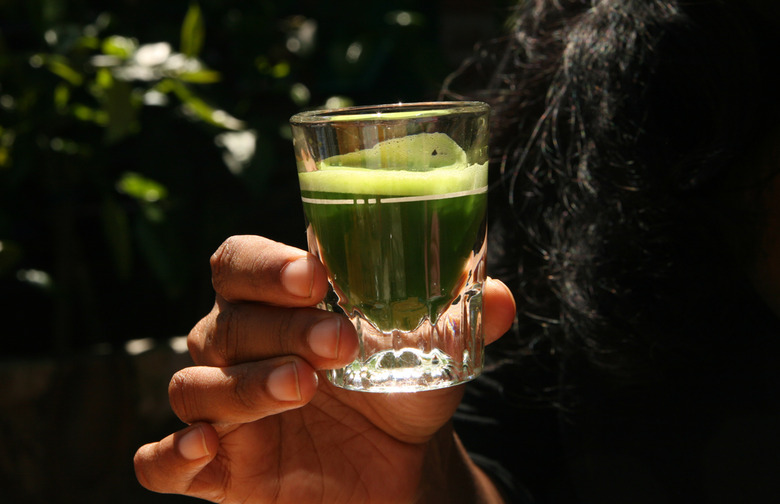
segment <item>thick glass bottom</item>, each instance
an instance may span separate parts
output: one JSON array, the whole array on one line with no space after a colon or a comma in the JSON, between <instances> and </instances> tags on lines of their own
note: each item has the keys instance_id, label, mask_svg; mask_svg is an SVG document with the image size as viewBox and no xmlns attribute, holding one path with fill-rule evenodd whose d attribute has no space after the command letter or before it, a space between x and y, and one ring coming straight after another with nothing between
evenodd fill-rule
<instances>
[{"instance_id":1,"label":"thick glass bottom","mask_svg":"<svg viewBox=\"0 0 780 504\"><path fill-rule=\"evenodd\" d=\"M345 368L328 371L328 378L333 384L346 389L368 392L388 393L399 392L413 392L451 387L468 381L479 375L482 369L482 362L474 362L475 357L466 350L460 359L456 360L439 350L434 350L428 353L415 349L404 349L400 350L389 350L375 354L364 362L356 361Z\"/></svg>"}]
</instances>

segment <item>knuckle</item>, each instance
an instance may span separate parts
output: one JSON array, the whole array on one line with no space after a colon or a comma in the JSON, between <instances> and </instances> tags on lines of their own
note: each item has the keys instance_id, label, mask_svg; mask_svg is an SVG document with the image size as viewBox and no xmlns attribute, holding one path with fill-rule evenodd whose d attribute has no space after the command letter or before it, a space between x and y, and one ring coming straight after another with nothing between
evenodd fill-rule
<instances>
[{"instance_id":1,"label":"knuckle","mask_svg":"<svg viewBox=\"0 0 780 504\"><path fill-rule=\"evenodd\" d=\"M243 311L234 305L226 304L216 313L214 328L208 334L204 345L210 364L217 366L225 366L236 363L238 351L240 335L243 317L242 315Z\"/></svg>"},{"instance_id":2,"label":"knuckle","mask_svg":"<svg viewBox=\"0 0 780 504\"><path fill-rule=\"evenodd\" d=\"M207 343L211 338L213 331L215 311L213 311L208 315L201 319L192 329L188 335L187 340L188 351L191 357L196 364L200 364L205 362L207 350Z\"/></svg>"},{"instance_id":3,"label":"knuckle","mask_svg":"<svg viewBox=\"0 0 780 504\"><path fill-rule=\"evenodd\" d=\"M250 379L246 370L242 369L236 371L233 377L233 392L232 397L235 404L241 411L255 411L259 404L256 390L258 382L257 380Z\"/></svg>"},{"instance_id":4,"label":"knuckle","mask_svg":"<svg viewBox=\"0 0 780 504\"><path fill-rule=\"evenodd\" d=\"M192 400L189 393L189 384L190 380L186 369L179 371L173 375L169 384L168 391L170 405L175 414L184 422L198 418L199 412L196 402Z\"/></svg>"},{"instance_id":5,"label":"knuckle","mask_svg":"<svg viewBox=\"0 0 780 504\"><path fill-rule=\"evenodd\" d=\"M165 462L165 458L161 452L160 443L151 443L141 447L136 453L133 460L135 476L140 485L150 491L166 493L170 491L170 480L160 476L170 469Z\"/></svg>"},{"instance_id":6,"label":"knuckle","mask_svg":"<svg viewBox=\"0 0 780 504\"><path fill-rule=\"evenodd\" d=\"M272 332L276 337L281 353L286 353L291 350L293 338L289 337L292 334L296 334L296 329L300 324L301 313L291 310L279 310L273 322Z\"/></svg>"},{"instance_id":7,"label":"knuckle","mask_svg":"<svg viewBox=\"0 0 780 504\"><path fill-rule=\"evenodd\" d=\"M136 477L140 485L149 490L153 490L153 484L147 472L146 458L145 456L149 450L146 445L138 450L134 458L134 469Z\"/></svg>"},{"instance_id":8,"label":"knuckle","mask_svg":"<svg viewBox=\"0 0 780 504\"><path fill-rule=\"evenodd\" d=\"M212 283L215 290L219 293L224 282L224 273L229 267L234 260L238 246L237 242L238 238L233 235L224 241L212 255L210 258L210 264L212 275Z\"/></svg>"},{"instance_id":9,"label":"knuckle","mask_svg":"<svg viewBox=\"0 0 780 504\"><path fill-rule=\"evenodd\" d=\"M197 329L193 329L190 333L187 339L187 345L189 354L195 364L200 365L204 362L203 356L204 354L204 348L202 342L203 338L199 336Z\"/></svg>"}]
</instances>

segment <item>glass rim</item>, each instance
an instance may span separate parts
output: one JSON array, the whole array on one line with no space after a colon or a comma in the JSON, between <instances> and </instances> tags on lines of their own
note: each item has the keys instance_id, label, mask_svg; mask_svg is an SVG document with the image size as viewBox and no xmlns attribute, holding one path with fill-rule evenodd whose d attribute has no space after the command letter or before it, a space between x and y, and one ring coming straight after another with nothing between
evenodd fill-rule
<instances>
[{"instance_id":1,"label":"glass rim","mask_svg":"<svg viewBox=\"0 0 780 504\"><path fill-rule=\"evenodd\" d=\"M387 104L353 106L327 109L315 109L297 113L290 118L290 124L297 125L350 121L363 121L367 122L397 120L411 120L439 115L488 112L491 108L487 103L479 101L426 101L422 102L402 102Z\"/></svg>"}]
</instances>

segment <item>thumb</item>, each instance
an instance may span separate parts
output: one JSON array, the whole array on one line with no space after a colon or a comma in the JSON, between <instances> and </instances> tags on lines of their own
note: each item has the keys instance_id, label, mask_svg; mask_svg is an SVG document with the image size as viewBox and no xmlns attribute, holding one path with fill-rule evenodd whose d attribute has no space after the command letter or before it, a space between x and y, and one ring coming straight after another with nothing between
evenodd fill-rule
<instances>
[{"instance_id":1,"label":"thumb","mask_svg":"<svg viewBox=\"0 0 780 504\"><path fill-rule=\"evenodd\" d=\"M157 442L144 445L135 453L134 462L136 476L140 484L150 490L161 493L189 494L196 476L215 458L219 445L219 440L216 432L212 426L198 422Z\"/></svg>"},{"instance_id":2,"label":"thumb","mask_svg":"<svg viewBox=\"0 0 780 504\"><path fill-rule=\"evenodd\" d=\"M516 315L516 304L513 296L509 288L499 280L488 278L484 286L483 297L484 302L483 315L483 320L485 335L485 343L488 344L493 342L510 330L515 319Z\"/></svg>"}]
</instances>

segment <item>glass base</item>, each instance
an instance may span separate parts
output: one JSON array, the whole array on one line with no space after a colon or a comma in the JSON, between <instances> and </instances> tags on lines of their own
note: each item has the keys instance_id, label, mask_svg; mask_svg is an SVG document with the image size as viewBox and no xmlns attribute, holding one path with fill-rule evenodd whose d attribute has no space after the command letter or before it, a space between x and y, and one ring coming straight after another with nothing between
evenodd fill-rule
<instances>
[{"instance_id":1,"label":"glass base","mask_svg":"<svg viewBox=\"0 0 780 504\"><path fill-rule=\"evenodd\" d=\"M364 362L357 360L345 368L327 371L328 381L339 387L357 391L382 393L405 392L415 392L450 387L467 382L479 375L483 364L471 362L474 357L469 355L467 350L459 361L438 350L434 350L428 353L415 349L388 350L374 354ZM465 366L458 363L470 363Z\"/></svg>"}]
</instances>

